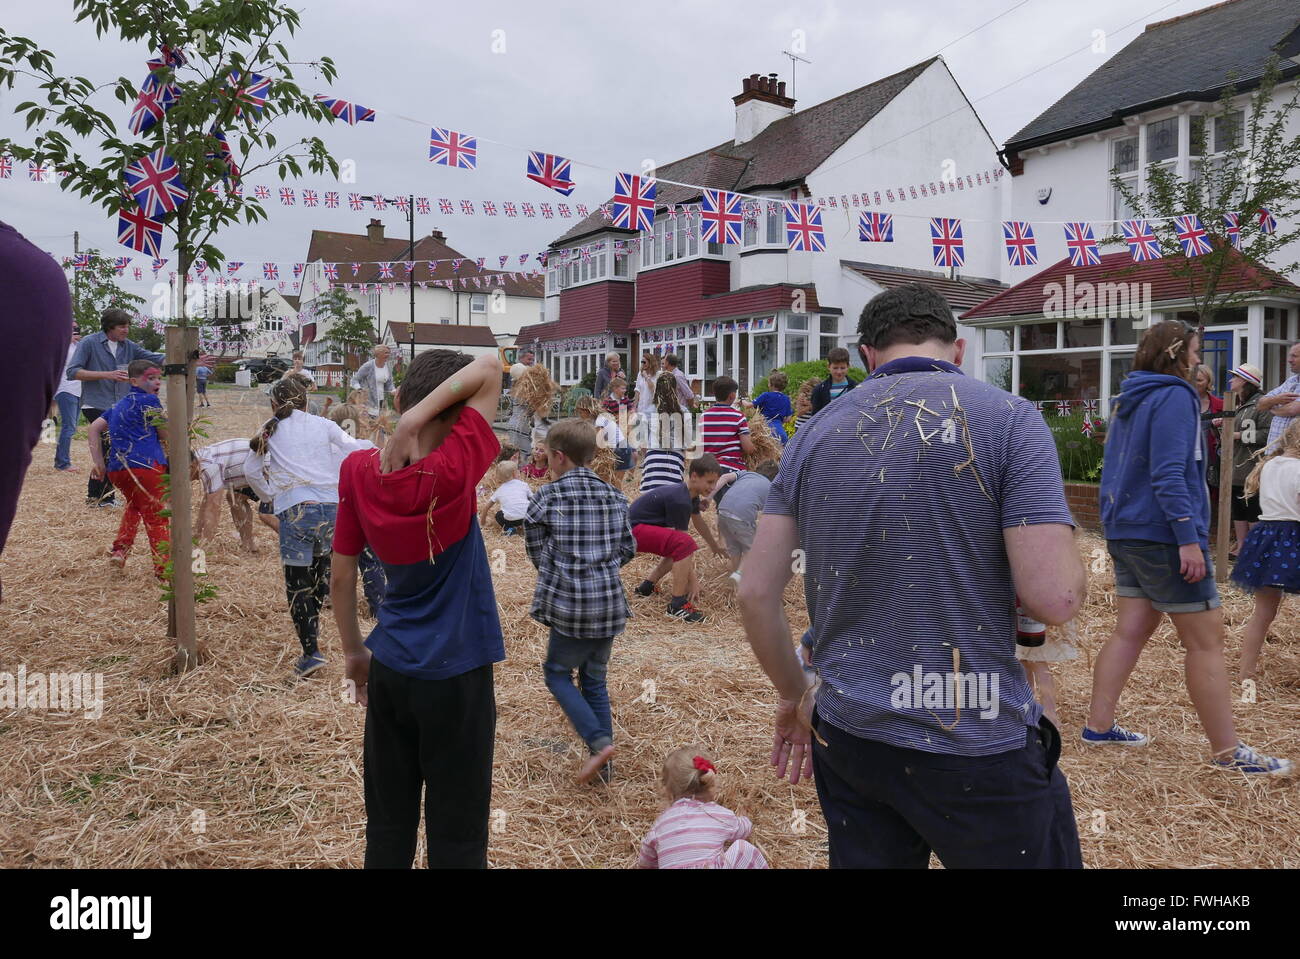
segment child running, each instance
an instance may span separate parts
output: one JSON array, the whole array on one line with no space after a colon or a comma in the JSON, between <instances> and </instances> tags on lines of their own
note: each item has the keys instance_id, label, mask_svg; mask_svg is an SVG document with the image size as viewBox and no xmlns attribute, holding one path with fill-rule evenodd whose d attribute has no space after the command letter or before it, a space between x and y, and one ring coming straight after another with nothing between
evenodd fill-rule
<instances>
[{"instance_id":1,"label":"child running","mask_svg":"<svg viewBox=\"0 0 1300 959\"><path fill-rule=\"evenodd\" d=\"M492 666L506 657L486 548L475 517L476 487L501 446L491 427L501 393L501 364L495 351L475 359L449 350L427 350L412 361L394 401L401 416L383 452L349 455L340 472L340 506L334 541L331 596L346 660L346 676L366 714L364 741L364 787L367 819L365 867L409 868L414 860L422 794L429 868L486 868L496 714ZM387 574L388 594L364 646L356 614L357 557L368 544Z\"/></svg>"},{"instance_id":2,"label":"child running","mask_svg":"<svg viewBox=\"0 0 1300 959\"><path fill-rule=\"evenodd\" d=\"M753 830L752 821L727 809L716 802L719 784L716 769L709 754L700 747L676 749L665 758L661 784L671 805L658 818L641 846L637 867L649 869L700 868L723 869L763 869L769 866L761 851L748 840Z\"/></svg>"},{"instance_id":3,"label":"child running","mask_svg":"<svg viewBox=\"0 0 1300 959\"><path fill-rule=\"evenodd\" d=\"M1277 614L1284 593L1300 594L1300 564L1294 554L1300 550L1300 418L1287 428L1275 450L1253 469L1245 481L1244 492L1247 498L1259 496L1260 520L1249 531L1231 575L1233 582L1254 594L1254 610L1245 630L1238 673L1238 680L1253 679L1257 673L1260 654L1269 629Z\"/></svg>"},{"instance_id":4,"label":"child running","mask_svg":"<svg viewBox=\"0 0 1300 959\"><path fill-rule=\"evenodd\" d=\"M662 486L682 483L685 475L686 452L694 443L692 435L692 414L681 406L676 380L671 374L661 373L654 382L654 408L645 425L647 446L642 466L640 492L644 493Z\"/></svg>"},{"instance_id":5,"label":"child running","mask_svg":"<svg viewBox=\"0 0 1300 959\"><path fill-rule=\"evenodd\" d=\"M688 525L693 525L717 556L726 557L725 553L700 515L701 499L713 489L721 472L718 462L712 455L703 454L692 462L685 482L659 487L638 497L630 506L629 517L638 553L647 553L663 557L650 576L635 588L637 594L649 598L656 590L656 584L672 570L672 597L667 607L667 616L693 623L703 623L706 615L693 606L700 588L693 557L698 545L686 530Z\"/></svg>"},{"instance_id":6,"label":"child running","mask_svg":"<svg viewBox=\"0 0 1300 959\"><path fill-rule=\"evenodd\" d=\"M163 514L163 478L167 472L168 460L160 427L163 422L162 407L157 395L162 385L162 372L152 360L137 359L126 367L131 391L89 426L88 438L93 466L91 478L102 481L106 477L123 495L127 505L110 552L110 564L123 569L142 520L150 544L156 576L161 580L164 575L163 550L169 536L168 523ZM108 461L104 459L101 437L106 429L108 433L110 450Z\"/></svg>"},{"instance_id":7,"label":"child running","mask_svg":"<svg viewBox=\"0 0 1300 959\"><path fill-rule=\"evenodd\" d=\"M740 472L746 469L745 456L752 453L754 449L747 418L734 406L738 393L738 385L734 379L724 376L716 379L712 385L716 402L699 416L699 432L704 453L713 455L722 469Z\"/></svg>"},{"instance_id":8,"label":"child running","mask_svg":"<svg viewBox=\"0 0 1300 959\"><path fill-rule=\"evenodd\" d=\"M518 467L516 463L510 460L503 460L495 466L500 484L485 501L479 515L480 525L485 524L494 504L500 505L495 514L495 520L508 536L513 536L519 531L528 512L529 500L532 493L531 487L517 477Z\"/></svg>"},{"instance_id":9,"label":"child running","mask_svg":"<svg viewBox=\"0 0 1300 959\"><path fill-rule=\"evenodd\" d=\"M279 524L272 511L272 503L260 502L251 487L245 473L245 463L252 449L247 439L230 439L205 446L194 452L191 459L191 481L200 480L203 495L195 528L196 536L202 541L211 541L217 530L223 498L229 505L229 509L243 548L250 553L258 552L254 537L251 503L258 503L258 519L278 534Z\"/></svg>"},{"instance_id":10,"label":"child running","mask_svg":"<svg viewBox=\"0 0 1300 959\"><path fill-rule=\"evenodd\" d=\"M741 562L752 546L759 517L779 468L778 464L769 460L758 465L754 471L730 472L720 477L713 491L712 500L717 508L719 531L730 559L732 582L739 584Z\"/></svg>"},{"instance_id":11,"label":"child running","mask_svg":"<svg viewBox=\"0 0 1300 959\"><path fill-rule=\"evenodd\" d=\"M769 390L761 394L755 399L754 404L760 411L774 435L780 438L783 444L789 439L784 425L794 413L790 398L785 392L788 385L788 377L782 371L774 371L769 378Z\"/></svg>"},{"instance_id":12,"label":"child running","mask_svg":"<svg viewBox=\"0 0 1300 959\"><path fill-rule=\"evenodd\" d=\"M595 429L580 419L565 419L550 428L546 441L551 470L556 479L542 488L527 507L526 550L538 573L530 616L550 628L544 671L546 685L587 747L590 757L579 770L578 781L586 784L599 775L607 783L612 776L613 729L606 677L614 637L623 630L630 612L619 570L635 556L636 544L629 524L627 499L587 468L596 451ZM576 669L579 683L575 689L573 674Z\"/></svg>"},{"instance_id":13,"label":"child running","mask_svg":"<svg viewBox=\"0 0 1300 959\"><path fill-rule=\"evenodd\" d=\"M339 469L344 456L354 451L374 448L370 441L354 439L331 420L305 412L308 390L303 380L290 375L276 382L270 389L273 416L250 441L250 453L245 462L245 474L260 499L271 501L279 523L280 552L290 613L303 652L294 665L295 676L305 679L327 663L318 646L319 616L330 582L330 547L337 512Z\"/></svg>"}]
</instances>

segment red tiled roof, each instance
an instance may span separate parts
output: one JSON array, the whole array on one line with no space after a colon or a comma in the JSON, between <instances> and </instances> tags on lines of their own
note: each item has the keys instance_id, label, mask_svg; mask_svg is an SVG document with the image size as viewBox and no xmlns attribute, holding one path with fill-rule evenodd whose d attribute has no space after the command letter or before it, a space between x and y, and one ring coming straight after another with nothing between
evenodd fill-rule
<instances>
[{"instance_id":1,"label":"red tiled roof","mask_svg":"<svg viewBox=\"0 0 1300 959\"><path fill-rule=\"evenodd\" d=\"M340 270L340 282L375 283L390 285L408 280L405 269L398 266L401 261L410 260L416 261L414 270L409 279L418 282L459 278L481 277L490 284L482 288L471 286L466 292L503 286L507 295L541 298L544 292L544 279L540 277L527 277L517 280L500 271L486 269L478 271L475 260L450 247L439 232L416 240L413 254L408 239L392 237L372 242L366 234L351 234L313 229L306 261L348 264L355 262L362 264L357 275L353 276L349 265ZM379 280L377 261L394 263L394 280ZM457 257L464 260L459 271L453 271L451 262L441 262L431 271L427 261L447 260Z\"/></svg>"},{"instance_id":2,"label":"red tiled roof","mask_svg":"<svg viewBox=\"0 0 1300 959\"><path fill-rule=\"evenodd\" d=\"M1103 255L1098 265L1074 268L1067 257L1028 279L988 299L960 316L963 321L1042 315L1047 296L1043 289L1054 282L1064 287L1068 276L1077 291L1082 283L1150 284L1150 302L1156 304L1189 299L1189 277L1173 275L1169 267L1188 263L1183 256L1174 256L1142 263L1134 263L1129 252L1118 252ZM1249 261L1240 254L1232 252L1232 261L1219 279L1218 288L1221 292L1273 291L1287 297L1300 299L1300 288L1275 272ZM1202 259L1192 259L1191 264L1196 275L1202 272Z\"/></svg>"},{"instance_id":3,"label":"red tiled roof","mask_svg":"<svg viewBox=\"0 0 1300 959\"><path fill-rule=\"evenodd\" d=\"M739 145L732 140L655 169L660 181L655 194L658 204L684 203L699 198L699 190L665 184L662 180L671 180L703 187L746 192L798 184L940 58L933 57L907 69L771 123L752 139ZM557 247L592 233L613 229L597 209L550 244Z\"/></svg>"},{"instance_id":4,"label":"red tiled roof","mask_svg":"<svg viewBox=\"0 0 1300 959\"><path fill-rule=\"evenodd\" d=\"M534 343L556 337L555 331L559 324L558 320L544 323L532 324L521 327L516 339L516 344L521 345Z\"/></svg>"},{"instance_id":5,"label":"red tiled roof","mask_svg":"<svg viewBox=\"0 0 1300 959\"><path fill-rule=\"evenodd\" d=\"M968 309L986 301L990 297L1006 289L1005 285L991 281L949 277L928 271L910 270L867 264L844 263L846 267L886 289L890 289L909 283L915 283L928 287L941 295L955 311Z\"/></svg>"}]
</instances>

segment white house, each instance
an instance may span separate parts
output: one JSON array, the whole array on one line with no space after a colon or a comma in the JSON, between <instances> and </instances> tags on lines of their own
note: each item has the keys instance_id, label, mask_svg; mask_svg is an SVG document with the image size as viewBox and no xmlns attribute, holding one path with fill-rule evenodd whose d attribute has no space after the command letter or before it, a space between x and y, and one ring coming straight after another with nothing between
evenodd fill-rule
<instances>
[{"instance_id":1,"label":"white house","mask_svg":"<svg viewBox=\"0 0 1300 959\"><path fill-rule=\"evenodd\" d=\"M931 216L992 222L999 216L1002 178L995 145L940 56L800 112L775 75L746 77L734 100L736 121L728 141L657 169L657 206L653 230L641 233L614 228L601 212L589 216L552 243L547 274L545 322L521 331L519 343L533 345L560 384L572 384L600 365L607 350L623 354L625 368L636 369L639 352L676 353L698 393L706 393L715 377L731 374L745 391L777 365L824 357L832 347L853 343L860 310L881 286L857 269L864 266L925 283L949 281L951 272L934 270L929 230ZM727 190L755 198L754 216L744 224L741 245L703 242L700 227L701 188ZM821 204L826 252L792 252L786 238L782 201ZM998 290L998 250L969 243L962 277L982 282L980 298ZM861 242L857 218L866 209L889 213L896 219L893 242Z\"/></svg>"},{"instance_id":2,"label":"white house","mask_svg":"<svg viewBox=\"0 0 1300 959\"><path fill-rule=\"evenodd\" d=\"M1186 280L1172 283L1163 260L1135 265L1125 246L1104 248L1101 265L1073 269L1068 260L1063 221L1089 222L1098 239L1119 232L1115 221L1133 216L1111 179L1114 170L1138 193L1146 191L1147 171L1158 165L1194 180L1205 165L1222 162L1222 152L1239 136L1268 57L1280 57L1283 81L1274 92L1275 106L1293 97L1300 68L1300 6L1293 0L1231 0L1177 18L1155 23L1010 139L1002 151L1011 174L1001 220L1037 221L1038 265L1012 267L1001 259L1001 277L1013 288L964 314L963 321L981 329L971 356L983 378L1034 400L1087 400L1114 396L1130 366L1147 312L1151 319L1195 318ZM1224 280L1224 289L1249 293L1247 302L1221 313L1206 330L1201 353L1216 375L1216 393L1226 388L1226 371L1245 361L1262 368L1269 389L1287 376L1285 350L1299 338L1300 292L1293 280L1244 261L1234 265ZM1236 111L1222 116L1217 101L1236 73ZM1206 155L1195 155L1198 128L1205 132ZM1279 263L1300 259L1300 249L1283 249ZM1300 136L1300 116L1291 116L1289 136ZM1000 236L987 241L1001 248Z\"/></svg>"}]
</instances>

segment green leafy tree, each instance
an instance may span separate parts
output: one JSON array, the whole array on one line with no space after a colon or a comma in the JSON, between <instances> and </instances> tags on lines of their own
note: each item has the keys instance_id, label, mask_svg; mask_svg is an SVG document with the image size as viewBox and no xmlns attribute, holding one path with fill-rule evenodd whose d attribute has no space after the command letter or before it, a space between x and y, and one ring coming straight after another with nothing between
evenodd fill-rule
<instances>
[{"instance_id":1,"label":"green leafy tree","mask_svg":"<svg viewBox=\"0 0 1300 959\"><path fill-rule=\"evenodd\" d=\"M315 300L317 323L326 331L321 341L333 351L343 354L345 359L349 356L365 356L377 341L372 321L358 309L348 293L340 288L335 287Z\"/></svg>"},{"instance_id":2,"label":"green leafy tree","mask_svg":"<svg viewBox=\"0 0 1300 959\"><path fill-rule=\"evenodd\" d=\"M102 256L98 249L87 250L88 265L80 269L74 269L70 264L66 269L73 295L73 315L78 331L84 335L100 332L102 312L111 308L121 308L135 315L145 303L144 297L125 291L116 284L117 271L110 260ZM132 332L133 339L150 349L155 349L141 339L142 330L136 327Z\"/></svg>"},{"instance_id":3,"label":"green leafy tree","mask_svg":"<svg viewBox=\"0 0 1300 959\"><path fill-rule=\"evenodd\" d=\"M1225 291L1223 279L1241 265L1241 258L1287 275L1296 271L1298 263L1275 264L1276 254L1300 237L1300 182L1295 175L1300 164L1300 139L1287 132L1300 99L1300 90L1274 104L1281 72L1275 57L1267 64L1259 85L1243 108L1236 105L1238 90L1230 84L1212 110L1202 117L1192 117L1190 148L1194 165L1190 179L1183 179L1173 167L1147 166L1145 191L1140 193L1114 169L1111 181L1133 213L1131 219L1151 219L1170 273L1186 283L1187 292L1202 325L1211 325L1217 313L1258 295L1250 291ZM1212 252L1194 257L1182 256L1173 216L1196 215L1209 235ZM1240 217L1240 253L1235 249L1228 234L1225 217L1230 214ZM1260 229L1260 211L1267 210L1280 226L1271 234ZM1123 236L1117 232L1105 242L1123 244Z\"/></svg>"}]
</instances>

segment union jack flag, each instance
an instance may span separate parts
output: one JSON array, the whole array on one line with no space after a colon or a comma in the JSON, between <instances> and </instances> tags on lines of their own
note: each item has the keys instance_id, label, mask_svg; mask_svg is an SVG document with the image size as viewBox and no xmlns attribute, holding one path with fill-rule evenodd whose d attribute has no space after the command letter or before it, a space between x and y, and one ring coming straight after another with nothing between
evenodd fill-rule
<instances>
[{"instance_id":1,"label":"union jack flag","mask_svg":"<svg viewBox=\"0 0 1300 959\"><path fill-rule=\"evenodd\" d=\"M1091 417L1095 417L1099 415L1099 401L1095 400L1084 400L1081 405L1086 416Z\"/></svg>"},{"instance_id":2,"label":"union jack flag","mask_svg":"<svg viewBox=\"0 0 1300 959\"><path fill-rule=\"evenodd\" d=\"M431 129L429 160L439 164L465 169L476 169L477 138L442 128Z\"/></svg>"},{"instance_id":3,"label":"union jack flag","mask_svg":"<svg viewBox=\"0 0 1300 959\"><path fill-rule=\"evenodd\" d=\"M1004 241L1009 265L1015 266L1037 265L1036 243L1031 224L1023 221L1007 221L1002 224L1004 235Z\"/></svg>"},{"instance_id":4,"label":"union jack flag","mask_svg":"<svg viewBox=\"0 0 1300 959\"><path fill-rule=\"evenodd\" d=\"M205 158L220 161L225 168L222 174L223 181L226 181L228 194L232 183L237 187L240 174L227 138L223 132L214 128L210 134L215 144L205 153Z\"/></svg>"},{"instance_id":5,"label":"union jack flag","mask_svg":"<svg viewBox=\"0 0 1300 959\"><path fill-rule=\"evenodd\" d=\"M339 279L338 270L338 263L326 263L323 264L326 277L328 281L335 281Z\"/></svg>"},{"instance_id":6,"label":"union jack flag","mask_svg":"<svg viewBox=\"0 0 1300 959\"><path fill-rule=\"evenodd\" d=\"M293 267L293 275L295 279L299 278L303 272L305 265L304 263L295 263Z\"/></svg>"},{"instance_id":7,"label":"union jack flag","mask_svg":"<svg viewBox=\"0 0 1300 959\"><path fill-rule=\"evenodd\" d=\"M245 263L242 261L229 261L226 266L226 274L231 277L235 276Z\"/></svg>"},{"instance_id":8,"label":"union jack flag","mask_svg":"<svg viewBox=\"0 0 1300 959\"><path fill-rule=\"evenodd\" d=\"M825 252L825 239L820 207L794 203L785 203L784 219L788 246L790 250L799 251Z\"/></svg>"},{"instance_id":9,"label":"union jack flag","mask_svg":"<svg viewBox=\"0 0 1300 959\"><path fill-rule=\"evenodd\" d=\"M1159 259L1163 256L1162 247L1150 223L1145 220L1126 220L1121 223L1122 232L1135 262L1142 262Z\"/></svg>"},{"instance_id":10,"label":"union jack flag","mask_svg":"<svg viewBox=\"0 0 1300 959\"><path fill-rule=\"evenodd\" d=\"M1212 248L1205 230L1198 215L1175 216L1175 231L1179 243L1185 255L1190 257L1212 253Z\"/></svg>"},{"instance_id":11,"label":"union jack flag","mask_svg":"<svg viewBox=\"0 0 1300 959\"><path fill-rule=\"evenodd\" d=\"M652 231L655 214L656 180L628 173L616 173L614 195L610 205L614 227L639 231Z\"/></svg>"},{"instance_id":12,"label":"union jack flag","mask_svg":"<svg viewBox=\"0 0 1300 959\"><path fill-rule=\"evenodd\" d=\"M386 209L387 205L387 200L381 195L377 195L372 198L372 205L375 210L381 211Z\"/></svg>"},{"instance_id":13,"label":"union jack flag","mask_svg":"<svg viewBox=\"0 0 1300 959\"><path fill-rule=\"evenodd\" d=\"M181 181L179 168L174 159L165 155L161 146L158 150L137 159L125 168L124 177L130 191L146 214L156 218L166 213L174 212L190 196Z\"/></svg>"},{"instance_id":14,"label":"union jack flag","mask_svg":"<svg viewBox=\"0 0 1300 959\"><path fill-rule=\"evenodd\" d=\"M521 209L525 217L535 217L535 210L532 204L528 202L523 202L521 205Z\"/></svg>"},{"instance_id":15,"label":"union jack flag","mask_svg":"<svg viewBox=\"0 0 1300 959\"><path fill-rule=\"evenodd\" d=\"M6 155L0 155L0 179L6 179L11 178L13 167L11 158Z\"/></svg>"},{"instance_id":16,"label":"union jack flag","mask_svg":"<svg viewBox=\"0 0 1300 959\"><path fill-rule=\"evenodd\" d=\"M1081 433L1090 439L1094 434L1095 427L1091 418L1091 417L1085 414L1081 427Z\"/></svg>"},{"instance_id":17,"label":"union jack flag","mask_svg":"<svg viewBox=\"0 0 1300 959\"><path fill-rule=\"evenodd\" d=\"M29 181L42 182L48 182L50 175L49 168L34 161L30 161L28 167Z\"/></svg>"},{"instance_id":18,"label":"union jack flag","mask_svg":"<svg viewBox=\"0 0 1300 959\"><path fill-rule=\"evenodd\" d=\"M356 211L364 210L364 202L362 199L360 194L354 193L348 193L348 201L350 209Z\"/></svg>"},{"instance_id":19,"label":"union jack flag","mask_svg":"<svg viewBox=\"0 0 1300 959\"><path fill-rule=\"evenodd\" d=\"M326 208L338 208L339 204L339 196L338 192L328 191L324 195L324 204Z\"/></svg>"},{"instance_id":20,"label":"union jack flag","mask_svg":"<svg viewBox=\"0 0 1300 959\"><path fill-rule=\"evenodd\" d=\"M485 258L480 257L476 259L476 268L481 272L484 268L485 262Z\"/></svg>"},{"instance_id":21,"label":"union jack flag","mask_svg":"<svg viewBox=\"0 0 1300 959\"><path fill-rule=\"evenodd\" d=\"M164 268L168 261L166 258L156 258L156 253L154 258L151 263L151 268L155 276Z\"/></svg>"},{"instance_id":22,"label":"union jack flag","mask_svg":"<svg viewBox=\"0 0 1300 959\"><path fill-rule=\"evenodd\" d=\"M418 214L427 215L431 213L431 208L429 199L425 197L417 197L416 202L416 210Z\"/></svg>"},{"instance_id":23,"label":"union jack flag","mask_svg":"<svg viewBox=\"0 0 1300 959\"><path fill-rule=\"evenodd\" d=\"M279 189L279 194L282 205L294 205L296 201L295 193L293 189L285 187Z\"/></svg>"},{"instance_id":24,"label":"union jack flag","mask_svg":"<svg viewBox=\"0 0 1300 959\"><path fill-rule=\"evenodd\" d=\"M1073 222L1064 224L1064 232L1067 246L1069 253L1071 265L1077 267L1100 264L1100 255L1098 245L1091 224L1079 222Z\"/></svg>"},{"instance_id":25,"label":"union jack flag","mask_svg":"<svg viewBox=\"0 0 1300 959\"><path fill-rule=\"evenodd\" d=\"M352 272L354 277L358 275L362 264L353 262L351 265Z\"/></svg>"},{"instance_id":26,"label":"union jack flag","mask_svg":"<svg viewBox=\"0 0 1300 959\"><path fill-rule=\"evenodd\" d=\"M571 218L572 214L569 204L559 203L556 208L559 216L563 218Z\"/></svg>"},{"instance_id":27,"label":"union jack flag","mask_svg":"<svg viewBox=\"0 0 1300 959\"><path fill-rule=\"evenodd\" d=\"M402 264L405 269L408 276L409 276L413 273L415 266L415 261L403 261Z\"/></svg>"},{"instance_id":28,"label":"union jack flag","mask_svg":"<svg viewBox=\"0 0 1300 959\"><path fill-rule=\"evenodd\" d=\"M451 259L453 272L458 272L461 264L464 258L455 258Z\"/></svg>"},{"instance_id":29,"label":"union jack flag","mask_svg":"<svg viewBox=\"0 0 1300 959\"><path fill-rule=\"evenodd\" d=\"M553 218L553 212L550 204L544 203L540 203L539 207L542 214L543 218Z\"/></svg>"},{"instance_id":30,"label":"union jack flag","mask_svg":"<svg viewBox=\"0 0 1300 959\"><path fill-rule=\"evenodd\" d=\"M473 216L475 211L473 201L469 200L461 200L460 205L462 214Z\"/></svg>"},{"instance_id":31,"label":"union jack flag","mask_svg":"<svg viewBox=\"0 0 1300 959\"><path fill-rule=\"evenodd\" d=\"M703 239L707 242L736 245L742 243L743 210L743 198L738 194L724 191L707 189L703 191L700 211Z\"/></svg>"},{"instance_id":32,"label":"union jack flag","mask_svg":"<svg viewBox=\"0 0 1300 959\"><path fill-rule=\"evenodd\" d=\"M314 207L318 205L318 195L315 190L305 189L304 188L302 196L303 205L305 206Z\"/></svg>"},{"instance_id":33,"label":"union jack flag","mask_svg":"<svg viewBox=\"0 0 1300 959\"><path fill-rule=\"evenodd\" d=\"M1275 233L1277 229L1277 220L1268 209L1260 209L1257 213L1259 230L1261 234L1270 235Z\"/></svg>"},{"instance_id":34,"label":"union jack flag","mask_svg":"<svg viewBox=\"0 0 1300 959\"><path fill-rule=\"evenodd\" d=\"M887 242L892 243L894 240L892 215L873 211L865 211L859 214L858 224L860 241L869 242Z\"/></svg>"},{"instance_id":35,"label":"union jack flag","mask_svg":"<svg viewBox=\"0 0 1300 959\"><path fill-rule=\"evenodd\" d=\"M499 258L499 269L504 269L509 259L508 255L500 255Z\"/></svg>"},{"instance_id":36,"label":"union jack flag","mask_svg":"<svg viewBox=\"0 0 1300 959\"><path fill-rule=\"evenodd\" d=\"M193 265L199 277L202 278L205 274L207 270L207 264L205 260L199 259L193 260Z\"/></svg>"},{"instance_id":37,"label":"union jack flag","mask_svg":"<svg viewBox=\"0 0 1300 959\"><path fill-rule=\"evenodd\" d=\"M262 200L270 199L270 191L268 187L259 184L254 186L254 194L257 199Z\"/></svg>"},{"instance_id":38,"label":"union jack flag","mask_svg":"<svg viewBox=\"0 0 1300 959\"><path fill-rule=\"evenodd\" d=\"M251 108L252 112L260 114L269 94L270 80L258 74L250 73L242 79L239 71L232 71L226 88L234 91L230 94L234 103L234 113L236 117L242 116L245 107Z\"/></svg>"},{"instance_id":39,"label":"union jack flag","mask_svg":"<svg viewBox=\"0 0 1300 959\"><path fill-rule=\"evenodd\" d=\"M164 64L175 67L186 65L186 59L181 49L172 47L163 43L160 47L161 59Z\"/></svg>"},{"instance_id":40,"label":"union jack flag","mask_svg":"<svg viewBox=\"0 0 1300 959\"><path fill-rule=\"evenodd\" d=\"M450 199L440 198L438 202L439 204L440 213L444 215L450 215L454 213L454 205Z\"/></svg>"},{"instance_id":41,"label":"union jack flag","mask_svg":"<svg viewBox=\"0 0 1300 959\"><path fill-rule=\"evenodd\" d=\"M394 278L392 268L392 264L389 262L380 262L378 265L380 279L390 279Z\"/></svg>"},{"instance_id":42,"label":"union jack flag","mask_svg":"<svg viewBox=\"0 0 1300 959\"><path fill-rule=\"evenodd\" d=\"M944 267L964 267L964 241L960 219L946 218L931 218L930 227L934 265Z\"/></svg>"},{"instance_id":43,"label":"union jack flag","mask_svg":"<svg viewBox=\"0 0 1300 959\"><path fill-rule=\"evenodd\" d=\"M138 281L142 279L142 269L137 267L133 269L133 278Z\"/></svg>"},{"instance_id":44,"label":"union jack flag","mask_svg":"<svg viewBox=\"0 0 1300 959\"><path fill-rule=\"evenodd\" d=\"M410 204L408 197L400 196L393 200L393 204L404 214L408 212Z\"/></svg>"},{"instance_id":45,"label":"union jack flag","mask_svg":"<svg viewBox=\"0 0 1300 959\"><path fill-rule=\"evenodd\" d=\"M1058 417L1066 417L1071 415L1071 402L1068 400L1061 400L1056 403Z\"/></svg>"},{"instance_id":46,"label":"union jack flag","mask_svg":"<svg viewBox=\"0 0 1300 959\"><path fill-rule=\"evenodd\" d=\"M571 178L571 160L551 154L533 151L528 155L526 177L531 180L566 196L570 195L575 190L575 184Z\"/></svg>"},{"instance_id":47,"label":"union jack flag","mask_svg":"<svg viewBox=\"0 0 1300 959\"><path fill-rule=\"evenodd\" d=\"M131 259L128 255L127 256L114 258L112 262L118 276L124 275L126 268L131 264Z\"/></svg>"},{"instance_id":48,"label":"union jack flag","mask_svg":"<svg viewBox=\"0 0 1300 959\"><path fill-rule=\"evenodd\" d=\"M520 266L523 266L528 261L529 254L520 254L518 261Z\"/></svg>"},{"instance_id":49,"label":"union jack flag","mask_svg":"<svg viewBox=\"0 0 1300 959\"><path fill-rule=\"evenodd\" d=\"M590 214L587 206L583 204L575 204L576 215L581 218L585 218Z\"/></svg>"},{"instance_id":50,"label":"union jack flag","mask_svg":"<svg viewBox=\"0 0 1300 959\"><path fill-rule=\"evenodd\" d=\"M329 98L322 95L316 95L315 99L327 107L334 116L342 119L350 125L365 121L375 121L375 111L371 109L339 99Z\"/></svg>"},{"instance_id":51,"label":"union jack flag","mask_svg":"<svg viewBox=\"0 0 1300 959\"><path fill-rule=\"evenodd\" d=\"M483 210L486 215L493 216L497 216L497 209L494 203L490 201L483 201Z\"/></svg>"},{"instance_id":52,"label":"union jack flag","mask_svg":"<svg viewBox=\"0 0 1300 959\"><path fill-rule=\"evenodd\" d=\"M277 280L279 276L278 264L270 262L264 262L263 267L264 279L269 280Z\"/></svg>"},{"instance_id":53,"label":"union jack flag","mask_svg":"<svg viewBox=\"0 0 1300 959\"><path fill-rule=\"evenodd\" d=\"M1234 248L1240 252L1241 248L1240 216L1238 213L1226 213L1223 218L1226 235Z\"/></svg>"},{"instance_id":54,"label":"union jack flag","mask_svg":"<svg viewBox=\"0 0 1300 959\"><path fill-rule=\"evenodd\" d=\"M152 72L141 86L139 94L129 119L129 128L137 135L146 131L162 119L169 107L175 102L179 95L179 88L173 83L161 84Z\"/></svg>"},{"instance_id":55,"label":"union jack flag","mask_svg":"<svg viewBox=\"0 0 1300 959\"><path fill-rule=\"evenodd\" d=\"M91 265L91 258L88 253L76 254L71 260L70 264L74 270L88 269Z\"/></svg>"},{"instance_id":56,"label":"union jack flag","mask_svg":"<svg viewBox=\"0 0 1300 959\"><path fill-rule=\"evenodd\" d=\"M123 208L117 213L117 242L150 256L157 256L162 246L162 220L154 220L138 207ZM153 265L153 276L166 264L166 260L154 260Z\"/></svg>"}]
</instances>

